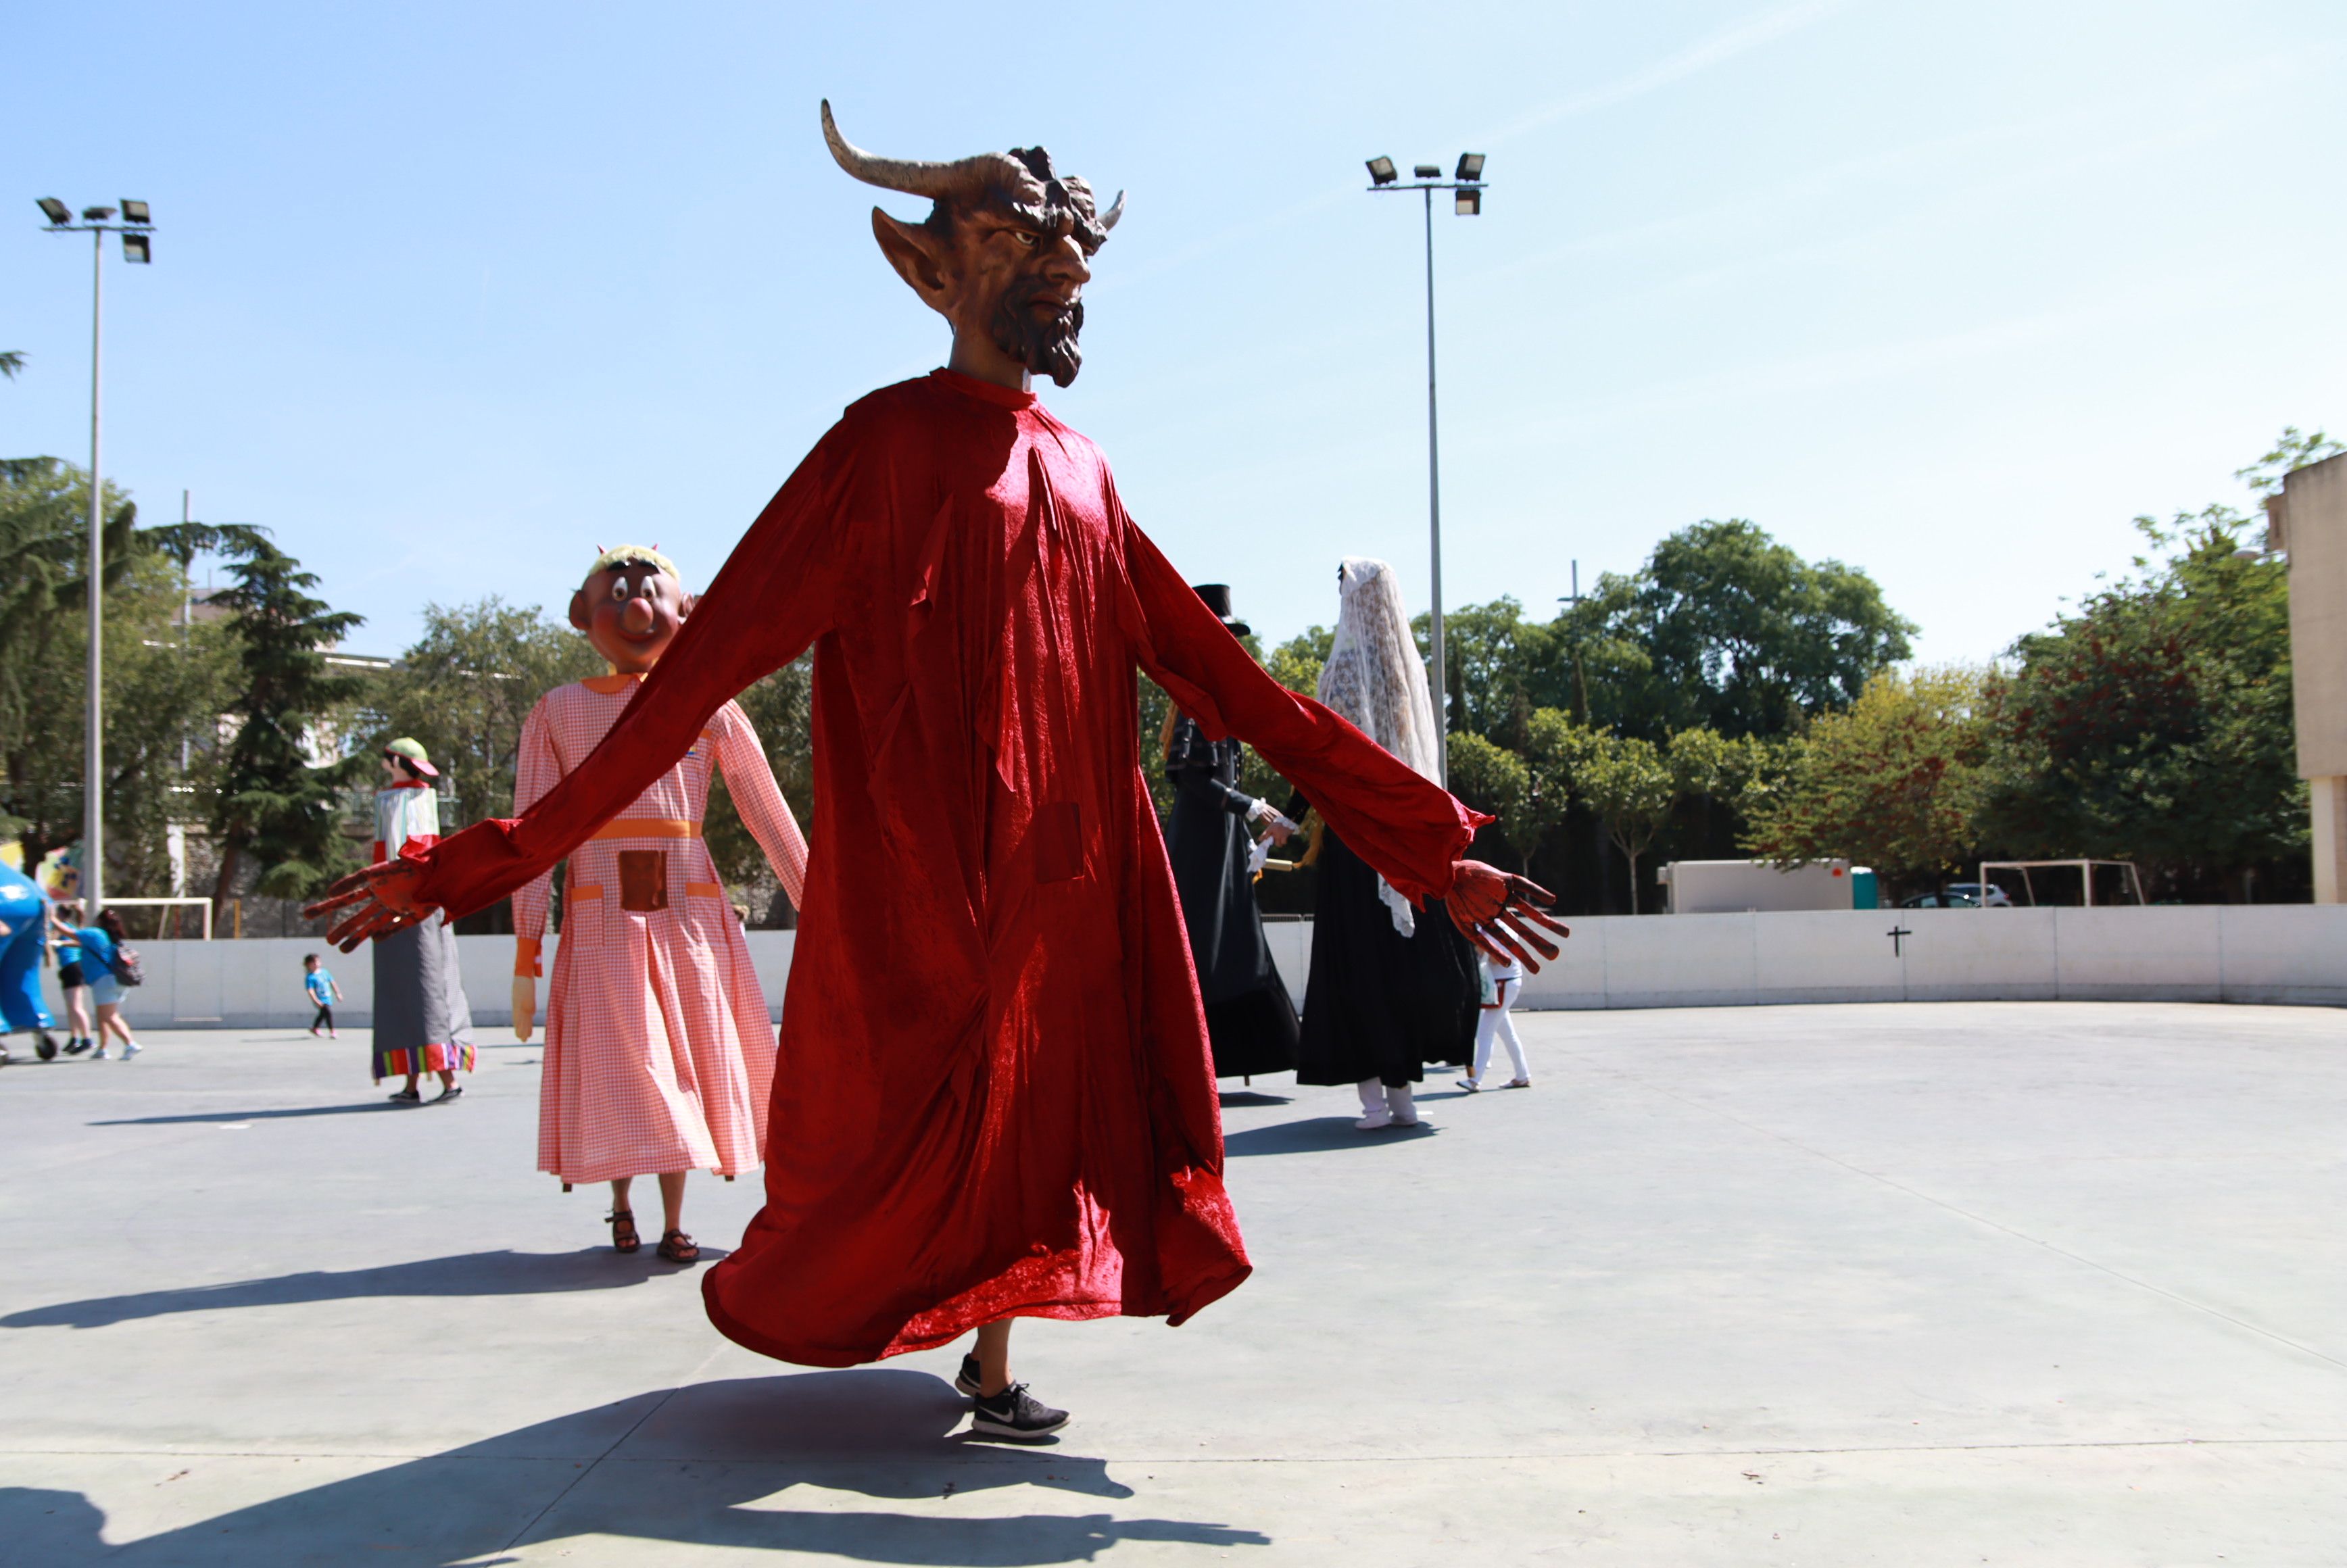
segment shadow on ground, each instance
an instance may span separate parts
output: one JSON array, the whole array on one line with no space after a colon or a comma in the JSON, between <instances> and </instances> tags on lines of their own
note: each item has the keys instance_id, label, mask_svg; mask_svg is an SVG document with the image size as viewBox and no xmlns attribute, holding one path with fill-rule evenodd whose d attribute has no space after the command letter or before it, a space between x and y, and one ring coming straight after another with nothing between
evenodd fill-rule
<instances>
[{"instance_id":1,"label":"shadow on ground","mask_svg":"<svg viewBox=\"0 0 2347 1568\"><path fill-rule=\"evenodd\" d=\"M460 1297L548 1294L630 1286L677 1270L649 1249L631 1257L616 1255L605 1246L568 1253L535 1254L497 1250L342 1272L316 1271L251 1280L101 1297L28 1308L0 1317L0 1327L69 1327L83 1329L180 1313L374 1297ZM702 1266L726 1255L725 1249L702 1246Z\"/></svg>"},{"instance_id":2,"label":"shadow on ground","mask_svg":"<svg viewBox=\"0 0 2347 1568\"><path fill-rule=\"evenodd\" d=\"M485 1567L518 1546L594 1535L657 1542L825 1554L861 1562L971 1565L975 1568L1085 1562L1123 1541L1167 1542L1219 1547L1271 1544L1263 1532L1211 1522L1118 1516L1115 1512L980 1514L957 1505L938 1512L786 1508L790 1488L809 1485L826 1500L846 1491L881 1501L940 1500L1022 1485L1115 1501L1133 1496L1098 1459L980 1444L951 1435L967 1406L941 1378L910 1370L866 1369L729 1380L638 1396L113 1546L103 1541L104 1514L81 1492L0 1486L0 1531L15 1563L49 1564L104 1559L137 1568L359 1560Z\"/></svg>"},{"instance_id":3,"label":"shadow on ground","mask_svg":"<svg viewBox=\"0 0 2347 1568\"><path fill-rule=\"evenodd\" d=\"M1227 1158L1318 1152L1337 1149L1378 1147L1399 1141L1432 1136L1437 1130L1423 1122L1412 1127L1392 1127L1367 1132L1357 1128L1352 1116L1337 1116L1279 1123L1225 1133L1225 1148Z\"/></svg>"},{"instance_id":4,"label":"shadow on ground","mask_svg":"<svg viewBox=\"0 0 2347 1568\"><path fill-rule=\"evenodd\" d=\"M89 1126L126 1126L227 1122L365 1113L396 1113L415 1107L384 1099L364 1102L327 1106L284 1108L255 1111L190 1113L95 1121Z\"/></svg>"}]
</instances>

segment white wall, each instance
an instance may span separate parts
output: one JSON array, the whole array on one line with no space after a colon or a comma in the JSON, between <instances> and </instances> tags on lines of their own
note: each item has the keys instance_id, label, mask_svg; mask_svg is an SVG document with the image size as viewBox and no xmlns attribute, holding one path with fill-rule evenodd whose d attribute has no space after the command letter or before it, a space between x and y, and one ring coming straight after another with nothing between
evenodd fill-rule
<instances>
[{"instance_id":1,"label":"white wall","mask_svg":"<svg viewBox=\"0 0 2347 1568\"><path fill-rule=\"evenodd\" d=\"M2347 906L2198 906L2142 908L1819 911L1575 918L1562 958L1528 980L1522 1006L1533 1009L1897 1000L2151 999L2347 1005ZM341 955L313 939L136 942L149 979L125 1000L133 1026L147 1028L302 1028L312 1012L302 986L302 955L319 950L346 993L337 1023L364 1029L372 1020L372 965L366 954ZM508 1025L512 938L468 936L457 943L477 1023L487 1028ZM772 1012L778 1020L794 934L753 930L747 941ZM1266 925L1275 960L1300 1004L1308 969L1311 922L1278 920ZM58 1009L54 970L46 979L53 1010Z\"/></svg>"}]
</instances>

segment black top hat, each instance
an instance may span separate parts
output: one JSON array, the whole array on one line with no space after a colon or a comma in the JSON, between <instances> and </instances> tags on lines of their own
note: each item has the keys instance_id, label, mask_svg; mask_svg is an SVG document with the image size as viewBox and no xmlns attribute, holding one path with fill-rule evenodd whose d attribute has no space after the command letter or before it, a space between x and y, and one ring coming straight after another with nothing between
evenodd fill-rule
<instances>
[{"instance_id":1,"label":"black top hat","mask_svg":"<svg viewBox=\"0 0 2347 1568\"><path fill-rule=\"evenodd\" d=\"M1193 584L1194 590L1234 636L1243 637L1250 634L1251 630L1247 624L1234 618L1231 610L1230 588L1224 584Z\"/></svg>"}]
</instances>

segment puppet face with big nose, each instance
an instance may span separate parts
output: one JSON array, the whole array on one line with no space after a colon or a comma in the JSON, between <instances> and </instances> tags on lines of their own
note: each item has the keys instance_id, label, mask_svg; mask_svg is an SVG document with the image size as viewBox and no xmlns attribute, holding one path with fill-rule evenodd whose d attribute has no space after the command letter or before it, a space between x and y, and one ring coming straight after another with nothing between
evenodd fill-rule
<instances>
[{"instance_id":1,"label":"puppet face with big nose","mask_svg":"<svg viewBox=\"0 0 2347 1568\"><path fill-rule=\"evenodd\" d=\"M676 577L650 562L630 559L591 574L570 601L569 623L584 634L617 673L640 674L650 671L670 646L692 611L694 600Z\"/></svg>"}]
</instances>

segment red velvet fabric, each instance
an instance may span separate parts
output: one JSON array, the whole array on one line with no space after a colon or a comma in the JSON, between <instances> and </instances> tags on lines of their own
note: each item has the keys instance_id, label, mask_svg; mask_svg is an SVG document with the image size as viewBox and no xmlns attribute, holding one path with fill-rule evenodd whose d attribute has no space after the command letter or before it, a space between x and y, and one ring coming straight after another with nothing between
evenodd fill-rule
<instances>
[{"instance_id":1,"label":"red velvet fabric","mask_svg":"<svg viewBox=\"0 0 2347 1568\"><path fill-rule=\"evenodd\" d=\"M1240 1284L1251 1269L1224 1184L1218 1102L1183 920L1140 764L1134 668L1145 670L1214 735L1236 732L1307 794L1351 847L1410 896L1439 896L1481 820L1322 706L1283 690L1254 662L1127 516L1099 451L1024 395L941 371L861 399L802 463L713 579L681 635L600 749L520 820L481 823L432 850L422 896L458 914L487 904L550 865L668 770L722 702L814 644L815 804L806 894L787 991L770 1122L766 1203L742 1242L703 1281L711 1318L736 1342L790 1362L838 1367L938 1345L1001 1317L1189 1316Z\"/></svg>"}]
</instances>

